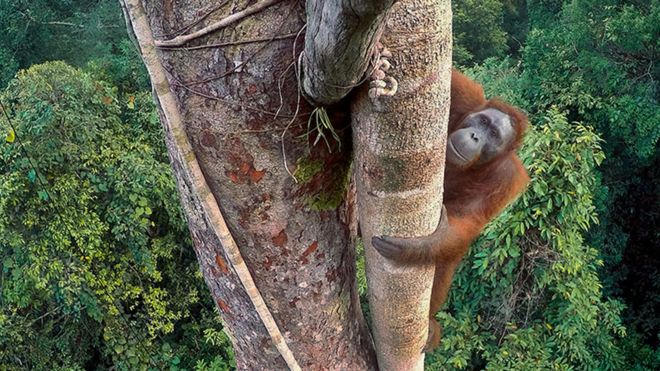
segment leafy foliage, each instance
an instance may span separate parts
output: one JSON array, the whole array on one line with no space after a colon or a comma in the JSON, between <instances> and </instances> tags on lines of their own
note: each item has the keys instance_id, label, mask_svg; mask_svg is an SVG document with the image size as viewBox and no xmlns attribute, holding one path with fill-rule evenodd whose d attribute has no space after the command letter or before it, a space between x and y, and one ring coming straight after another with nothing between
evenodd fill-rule
<instances>
[{"instance_id":1,"label":"leafy foliage","mask_svg":"<svg viewBox=\"0 0 660 371\"><path fill-rule=\"evenodd\" d=\"M113 0L75 0L59 1L37 0L1 0L0 5L0 27L3 31L0 41L0 58L3 62L0 66L0 88L4 88L19 68L27 68L34 64L49 60L65 60L71 64L81 67L92 62L97 69L110 76L112 80L122 88L134 91L149 89L148 80L135 46L127 39L125 23L118 2Z\"/></svg>"},{"instance_id":2,"label":"leafy foliage","mask_svg":"<svg viewBox=\"0 0 660 371\"><path fill-rule=\"evenodd\" d=\"M531 32L523 54L523 78L527 86L524 90L532 110L541 110L554 104L569 112L570 117L592 123L602 136L606 159L599 173L600 185L595 191L601 224L591 229L589 239L600 251L604 259L603 277L608 291L626 299L630 307L627 317L657 346L660 321L656 313L660 299L660 286L657 279L660 275L660 256L652 247L660 245L660 212L658 206L658 188L660 153L657 148L660 137L660 107L658 103L658 84L660 73L657 63L660 29L660 2L582 1L567 2L557 14L558 22L542 25Z\"/></svg>"},{"instance_id":3,"label":"leafy foliage","mask_svg":"<svg viewBox=\"0 0 660 371\"><path fill-rule=\"evenodd\" d=\"M517 54L525 38L528 27L526 5L524 0L488 0L484 1L468 0L457 0L452 2L453 20L453 60L455 64L463 66L471 66L491 57L502 57L506 54Z\"/></svg>"},{"instance_id":4,"label":"leafy foliage","mask_svg":"<svg viewBox=\"0 0 660 371\"><path fill-rule=\"evenodd\" d=\"M0 257L2 261L0 304L0 368L83 368L93 365L113 365L119 369L192 367L199 362L219 362L229 367L232 357L201 279L189 239L162 139L156 136L158 122L149 94L117 95L117 89L61 62L50 62L21 71L1 96L16 130L16 140L0 146Z\"/></svg>"},{"instance_id":5,"label":"leafy foliage","mask_svg":"<svg viewBox=\"0 0 660 371\"><path fill-rule=\"evenodd\" d=\"M454 54L453 58L455 62L462 65L467 64L473 60L482 60L490 56L503 56L506 46L506 34L502 28L502 1L494 0L481 1L475 0L452 1L453 19L453 29L455 46L453 50Z\"/></svg>"},{"instance_id":6,"label":"leafy foliage","mask_svg":"<svg viewBox=\"0 0 660 371\"><path fill-rule=\"evenodd\" d=\"M454 63L471 67L469 73L483 84L488 96L497 95L528 111L536 125L524 146L524 158L534 177L528 192L493 223L477 243L458 274L446 312L440 314L445 330L442 348L428 359L429 368L660 370L658 343L660 288L660 230L658 138L660 134L658 101L660 1L577 0L573 1L533 0L454 1ZM0 122L0 231L0 369L51 368L83 369L96 367L221 370L233 368L230 345L219 324L195 263L148 89L148 81L136 49L128 39L116 0L81 1L0 0L0 87L5 87L19 69L58 58L86 70L87 74L60 63L43 64L21 73L1 96L16 126L16 132ZM358 269L361 295L366 284L362 270ZM20 151L22 141L36 166Z\"/></svg>"},{"instance_id":7,"label":"leafy foliage","mask_svg":"<svg viewBox=\"0 0 660 371\"><path fill-rule=\"evenodd\" d=\"M604 265L598 268L607 296L618 297L628 305L622 314L632 335L623 341L624 349L634 349L629 345L635 342L637 350L646 344L658 348L660 325L657 309L660 302L660 254L655 247L660 245L660 209L658 203L660 173L658 143L660 136L660 108L658 104L658 82L660 78L657 62L660 28L660 1L632 2L601 0L580 0L571 2L531 1L527 3L530 31L519 59L491 59L471 69L472 74L483 83L488 94L501 96L524 108L534 116L541 114L554 105L571 119L590 123L603 139L602 147L606 156L602 166L592 173L595 183L593 195L600 223L591 225L586 235L589 244L597 248ZM627 358L638 359L636 352L626 352Z\"/></svg>"}]
</instances>

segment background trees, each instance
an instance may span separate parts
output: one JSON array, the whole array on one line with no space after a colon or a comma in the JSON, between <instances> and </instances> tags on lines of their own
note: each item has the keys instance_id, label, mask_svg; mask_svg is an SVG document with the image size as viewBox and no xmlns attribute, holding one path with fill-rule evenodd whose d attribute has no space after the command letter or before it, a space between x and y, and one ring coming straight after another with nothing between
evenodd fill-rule
<instances>
[{"instance_id":1,"label":"background trees","mask_svg":"<svg viewBox=\"0 0 660 371\"><path fill-rule=\"evenodd\" d=\"M199 364L231 365L231 350L213 311L213 305L201 280L180 207L150 94L143 92L118 94L117 89L93 75L59 62L49 62L20 72L0 96L17 132L0 150L0 253L2 257L0 331L0 365L11 368L73 368L92 367L97 364L114 364L121 368L170 365L189 368Z\"/></svg>"},{"instance_id":2,"label":"background trees","mask_svg":"<svg viewBox=\"0 0 660 371\"><path fill-rule=\"evenodd\" d=\"M455 61L484 84L487 94L501 96L529 111L534 126L522 153L534 180L528 192L485 232L462 267L445 313L446 335L443 348L428 358L428 367L519 369L541 366L657 369L660 365L658 351L658 229L658 138L660 134L657 81L660 8L658 1L581 0L569 2L529 1L494 1L482 2L454 1ZM129 367L132 361L190 367L215 362L213 367L231 367L230 352L198 273L178 206L140 61L125 33L118 6L114 1L70 2L60 6L50 2L0 1L0 53L3 89L17 70L51 59L62 59L82 70L51 63L25 72L1 94L20 135L54 194L51 203L15 141L0 146L0 254L2 262L0 309L0 364L11 369L29 365L75 366L96 363ZM56 84L55 93L43 97L44 84ZM84 26L47 24L56 21ZM4 118L0 127L9 133Z\"/></svg>"}]
</instances>

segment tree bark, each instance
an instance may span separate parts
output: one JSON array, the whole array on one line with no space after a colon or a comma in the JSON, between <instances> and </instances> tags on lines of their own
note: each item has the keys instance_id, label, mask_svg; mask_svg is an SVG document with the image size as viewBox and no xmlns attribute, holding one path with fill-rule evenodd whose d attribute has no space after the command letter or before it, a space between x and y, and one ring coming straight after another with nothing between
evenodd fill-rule
<instances>
[{"instance_id":1,"label":"tree bark","mask_svg":"<svg viewBox=\"0 0 660 371\"><path fill-rule=\"evenodd\" d=\"M398 92L392 97L383 96L373 100L363 91L353 103L353 132L356 164L357 194L360 226L365 247L370 306L373 319L372 329L380 370L422 370L424 359L423 347L427 341L429 301L435 267L431 264L421 267L401 267L380 256L371 245L371 237L375 235L390 235L407 237L427 235L434 231L441 213L451 72L451 1L403 0L395 3L380 42L392 52L391 69L386 73L398 81Z\"/></svg>"},{"instance_id":2,"label":"tree bark","mask_svg":"<svg viewBox=\"0 0 660 371\"><path fill-rule=\"evenodd\" d=\"M440 216L449 97L451 42L449 1L411 0L355 3L337 0L307 2L307 35L303 41L303 12L297 1L251 0L204 2L123 0L151 76L172 163L201 269L232 339L239 369L335 369L360 370L376 368L372 344L358 303L350 225L354 224L352 205L336 195L345 194L350 159L331 142L327 147L310 145L318 134L310 133L307 121L312 108L301 99L301 91L315 104L335 104L363 81L388 12L392 11L382 41L394 54L389 74L399 82L399 92L393 97L368 98L367 85L359 89L352 105L352 123L360 218L367 256L367 270L379 366L383 369L422 369L433 267L400 268L381 258L368 243L374 234L409 236L429 234L435 227ZM333 125L338 132L347 122L336 116ZM297 55L304 46L303 60Z\"/></svg>"},{"instance_id":3,"label":"tree bark","mask_svg":"<svg viewBox=\"0 0 660 371\"><path fill-rule=\"evenodd\" d=\"M296 63L294 45L303 46L302 37L284 39L281 35L296 34L301 30L303 17L297 1L283 1L235 22L231 26L187 40L183 49L156 50L145 33L151 33L160 41L191 33L247 8L250 0L228 2L197 25L186 27L223 2L168 0L161 2L125 0L142 51L150 50L159 58L145 58L145 63L160 65L167 79L160 79L150 71L166 132L167 145L201 270L232 340L238 369L285 369L292 366L279 344L282 340L302 369L373 369L375 362L368 333L359 306L355 281L353 249L349 249L350 211L334 195L343 192L348 166L346 152L329 152L322 146L311 148L306 138L307 118L311 108L300 100L294 70ZM255 308L254 296L245 285L252 278L278 331L267 330L268 322ZM220 242L230 243L227 235L222 235L223 214L240 250L236 256ZM144 5L147 27L135 27ZM181 130L177 131L171 117L172 109L180 116ZM248 269L249 280L240 266L243 260ZM203 47L211 43L229 45L222 47ZM290 162L284 167L284 153ZM288 173L287 168L296 176L297 181Z\"/></svg>"},{"instance_id":4,"label":"tree bark","mask_svg":"<svg viewBox=\"0 0 660 371\"><path fill-rule=\"evenodd\" d=\"M366 85L356 96L352 109L359 219L366 250L367 266L374 337L380 368L386 370L406 370L423 369L423 348L427 339L429 302L434 270L434 266L400 268L383 258L369 245L373 234L408 236L427 235L435 229L441 212L451 71L451 9L449 1L402 0L392 7L393 1L361 1L357 10L352 3L339 0L311 1L307 2L308 25L303 64L303 88L307 97L314 103L332 104L345 96L363 77L388 12L392 10L381 42L393 53L393 68L387 72L400 84L395 97L368 98Z\"/></svg>"},{"instance_id":5,"label":"tree bark","mask_svg":"<svg viewBox=\"0 0 660 371\"><path fill-rule=\"evenodd\" d=\"M373 55L374 45L380 36L388 12L395 0L376 0L353 2L342 0L308 0L306 4L307 20L303 67L303 90L308 100L319 105L332 105L344 97L364 80L365 74Z\"/></svg>"}]
</instances>

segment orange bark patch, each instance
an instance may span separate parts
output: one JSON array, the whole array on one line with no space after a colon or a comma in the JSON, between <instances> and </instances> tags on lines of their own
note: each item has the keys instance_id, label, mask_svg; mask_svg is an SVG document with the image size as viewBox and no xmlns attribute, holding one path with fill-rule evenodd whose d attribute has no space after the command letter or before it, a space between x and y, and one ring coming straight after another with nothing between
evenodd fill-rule
<instances>
[{"instance_id":1,"label":"orange bark patch","mask_svg":"<svg viewBox=\"0 0 660 371\"><path fill-rule=\"evenodd\" d=\"M310 261L306 258L312 253L317 250L318 246L318 242L314 241L302 254L302 255L299 260L303 264L308 264L309 262Z\"/></svg>"},{"instance_id":2,"label":"orange bark patch","mask_svg":"<svg viewBox=\"0 0 660 371\"><path fill-rule=\"evenodd\" d=\"M250 170L249 174L250 180L254 183L258 183L263 177L265 173L265 171L258 171L254 168Z\"/></svg>"},{"instance_id":3,"label":"orange bark patch","mask_svg":"<svg viewBox=\"0 0 660 371\"><path fill-rule=\"evenodd\" d=\"M226 153L226 157L228 161L228 168L225 168L225 175L234 183L240 184L251 183L257 183L262 180L266 170L257 170L254 166L254 158L246 149L242 142L237 137L230 142Z\"/></svg>"},{"instance_id":4,"label":"orange bark patch","mask_svg":"<svg viewBox=\"0 0 660 371\"><path fill-rule=\"evenodd\" d=\"M218 254L217 255L216 253L215 258L216 263L222 272L226 274L229 273L229 270L227 265L224 259Z\"/></svg>"},{"instance_id":5,"label":"orange bark patch","mask_svg":"<svg viewBox=\"0 0 660 371\"><path fill-rule=\"evenodd\" d=\"M234 183L242 184L247 183L256 183L260 182L265 174L265 170L258 170L253 166L252 162L242 162L237 164L237 168L230 170L226 170L225 175Z\"/></svg>"},{"instance_id":6,"label":"orange bark patch","mask_svg":"<svg viewBox=\"0 0 660 371\"><path fill-rule=\"evenodd\" d=\"M288 240L288 237L284 229L278 234L278 235L272 238L272 241L275 246L282 247L285 245Z\"/></svg>"},{"instance_id":7,"label":"orange bark patch","mask_svg":"<svg viewBox=\"0 0 660 371\"><path fill-rule=\"evenodd\" d=\"M220 299L217 299L216 301L218 306L223 313L227 313L228 314L230 313L230 309L226 302Z\"/></svg>"},{"instance_id":8,"label":"orange bark patch","mask_svg":"<svg viewBox=\"0 0 660 371\"><path fill-rule=\"evenodd\" d=\"M238 176L235 172L229 171L227 173L226 171L226 176L234 183L239 183L240 181L239 177Z\"/></svg>"}]
</instances>

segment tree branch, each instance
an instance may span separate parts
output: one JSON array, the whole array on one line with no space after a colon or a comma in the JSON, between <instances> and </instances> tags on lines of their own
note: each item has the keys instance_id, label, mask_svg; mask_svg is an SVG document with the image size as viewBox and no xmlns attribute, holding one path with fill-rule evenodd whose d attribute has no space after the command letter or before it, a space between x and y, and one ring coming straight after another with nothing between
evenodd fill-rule
<instances>
[{"instance_id":1,"label":"tree branch","mask_svg":"<svg viewBox=\"0 0 660 371\"><path fill-rule=\"evenodd\" d=\"M67 26L70 27L84 28L84 25L61 21L40 21L34 18L29 12L29 10L26 14L26 12L19 11L19 14L20 13L29 20L38 24L45 25Z\"/></svg>"},{"instance_id":2,"label":"tree branch","mask_svg":"<svg viewBox=\"0 0 660 371\"><path fill-rule=\"evenodd\" d=\"M291 39L297 36L299 34L297 32L289 34L255 38L232 41L194 46L187 47L183 46L179 47L160 47L164 50L172 51L177 50L182 50L189 51L212 48L220 48L228 46L233 46L253 43L268 42L279 40Z\"/></svg>"},{"instance_id":3,"label":"tree branch","mask_svg":"<svg viewBox=\"0 0 660 371\"><path fill-rule=\"evenodd\" d=\"M340 0L306 0L307 28L305 40L302 87L306 98L315 105L330 105L337 102L363 81L363 77L369 66L371 54L379 37L388 11L396 0L374 0L355 2Z\"/></svg>"},{"instance_id":4,"label":"tree branch","mask_svg":"<svg viewBox=\"0 0 660 371\"><path fill-rule=\"evenodd\" d=\"M174 39L162 41L156 41L155 45L159 47L167 47L180 46L190 41L227 26L279 2L283 0L262 0L251 6L250 6L243 10L228 16L218 21L195 32L188 34L175 37Z\"/></svg>"}]
</instances>

